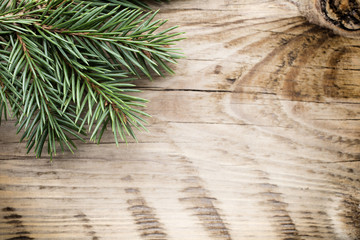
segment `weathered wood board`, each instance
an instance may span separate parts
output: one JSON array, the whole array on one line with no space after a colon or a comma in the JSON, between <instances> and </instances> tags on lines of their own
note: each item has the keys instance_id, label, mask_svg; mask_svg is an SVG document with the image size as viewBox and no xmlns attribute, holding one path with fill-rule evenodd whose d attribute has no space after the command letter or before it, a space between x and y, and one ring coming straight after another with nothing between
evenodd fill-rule
<instances>
[{"instance_id":1,"label":"weathered wood board","mask_svg":"<svg viewBox=\"0 0 360 240\"><path fill-rule=\"evenodd\" d=\"M0 239L200 239L292 240L305 239L353 240L360 238L360 40L345 38L306 22L293 4L280 0L175 0L170 4L162 4L159 16L181 26L179 31L185 31L187 39L179 43L187 58L179 61L175 75L153 81L141 80L137 82L146 98L150 99L147 110L153 116L149 121L149 133L138 133L139 143L132 142L116 147L109 133L101 145L78 143L78 152L59 154L51 164L48 158L35 159L34 155L26 155L24 143L20 143L12 120L0 126Z\"/></svg>"}]
</instances>

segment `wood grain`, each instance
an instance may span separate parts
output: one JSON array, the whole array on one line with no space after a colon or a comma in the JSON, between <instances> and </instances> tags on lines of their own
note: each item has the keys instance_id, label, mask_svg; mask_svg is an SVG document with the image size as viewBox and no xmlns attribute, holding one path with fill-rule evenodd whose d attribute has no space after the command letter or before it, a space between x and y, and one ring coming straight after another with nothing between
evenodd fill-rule
<instances>
[{"instance_id":1,"label":"wood grain","mask_svg":"<svg viewBox=\"0 0 360 240\"><path fill-rule=\"evenodd\" d=\"M149 121L149 133L139 133L139 143L130 142L117 148L109 132L101 145L78 143L78 151L74 154L69 153L59 154L52 164L47 158L35 159L33 154L26 155L24 144L19 142L13 120L0 126L0 239L214 239L279 240L315 239L360 240L360 41L339 36L330 31L308 23L295 5L288 1L274 0L175 0L170 4L162 4L159 17L180 25L179 31L186 31L187 39L179 43L187 58L182 60L175 66L177 74L164 79L159 78L152 82L140 80L136 83L143 91L143 97L150 99L147 110L153 116Z\"/></svg>"},{"instance_id":2,"label":"wood grain","mask_svg":"<svg viewBox=\"0 0 360 240\"><path fill-rule=\"evenodd\" d=\"M297 5L302 14L311 22L330 29L339 34L345 36L360 39L360 0L288 0Z\"/></svg>"}]
</instances>

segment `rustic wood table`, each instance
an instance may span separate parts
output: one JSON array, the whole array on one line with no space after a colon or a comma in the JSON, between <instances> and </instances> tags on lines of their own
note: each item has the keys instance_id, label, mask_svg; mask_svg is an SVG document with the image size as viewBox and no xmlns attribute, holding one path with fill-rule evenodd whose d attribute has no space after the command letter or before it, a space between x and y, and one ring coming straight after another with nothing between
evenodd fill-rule
<instances>
[{"instance_id":1,"label":"rustic wood table","mask_svg":"<svg viewBox=\"0 0 360 240\"><path fill-rule=\"evenodd\" d=\"M148 123L149 133L138 133L139 143L130 142L117 148L110 133L105 136L102 144L78 143L77 153L58 154L52 163L46 155L40 159L26 154L25 143L20 143L12 120L0 126L0 239L123 239L127 240L146 239L161 239L200 240L204 239L285 240L311 239L344 240L360 240L360 40L340 37L327 30L305 22L294 5L282 0L175 0L161 6L159 17L169 20L169 25L179 24L187 39L178 44L188 58L180 60L175 67L177 74L152 81L140 80L136 83L150 101L146 110L153 116Z\"/></svg>"}]
</instances>

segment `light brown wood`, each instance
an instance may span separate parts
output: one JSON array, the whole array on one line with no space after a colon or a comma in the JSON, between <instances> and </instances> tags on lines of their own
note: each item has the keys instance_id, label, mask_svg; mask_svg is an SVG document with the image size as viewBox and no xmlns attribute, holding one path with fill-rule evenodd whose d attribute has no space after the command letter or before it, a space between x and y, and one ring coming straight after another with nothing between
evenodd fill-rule
<instances>
[{"instance_id":1,"label":"light brown wood","mask_svg":"<svg viewBox=\"0 0 360 240\"><path fill-rule=\"evenodd\" d=\"M162 4L159 17L169 20L169 24L180 24L179 31L186 31L187 39L179 43L187 58L182 60L175 66L177 74L164 79L159 78L152 82L141 80L137 82L145 98L150 99L147 110L153 116L149 121L149 133L138 133L139 143L132 142L116 147L109 132L101 145L78 143L79 149L74 155L70 153L59 154L52 164L48 158L37 159L25 153L25 144L20 143L12 120L0 126L0 239L200 239L291 240L306 239L352 240L360 239L360 51L360 41L335 35L332 31L307 23L293 3L280 0L201 0L175 0L170 4Z\"/></svg>"}]
</instances>

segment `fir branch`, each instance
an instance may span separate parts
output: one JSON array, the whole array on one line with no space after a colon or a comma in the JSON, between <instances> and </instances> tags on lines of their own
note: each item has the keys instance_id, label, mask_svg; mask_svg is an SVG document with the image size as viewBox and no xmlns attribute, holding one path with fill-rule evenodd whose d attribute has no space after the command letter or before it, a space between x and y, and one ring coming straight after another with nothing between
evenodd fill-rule
<instances>
[{"instance_id":1,"label":"fir branch","mask_svg":"<svg viewBox=\"0 0 360 240\"><path fill-rule=\"evenodd\" d=\"M91 6L101 6L104 4L109 4L110 7L123 6L121 7L130 8L137 9L135 8L146 9L150 9L149 5L145 2L140 0L88 0L87 2L91 3ZM154 0L151 2L168 2L168 0ZM82 2L79 0L74 0L80 2Z\"/></svg>"},{"instance_id":2,"label":"fir branch","mask_svg":"<svg viewBox=\"0 0 360 240\"><path fill-rule=\"evenodd\" d=\"M84 2L73 0L26 0L18 1L0 0L0 124L3 114L5 121L10 112L17 118L18 132L23 131L21 140L26 140L28 152L34 147L37 158L41 156L43 147L47 141L48 153L51 157L56 153L57 143L63 151L65 147L71 150L76 147L73 138L82 140L86 132L85 125L91 134L90 139L99 143L108 125L111 127L117 145L120 140L125 141L127 135L136 138L133 128L146 130L145 126L147 114L137 108L143 107L147 100L131 95L135 91L131 75L139 77L142 73L151 78L152 73L163 75L162 70L173 73L167 63L175 63L181 56L177 49L170 47L182 38L178 38L181 33L169 33L177 27L172 27L162 31L157 31L166 21L154 20L157 13L145 12L139 8L149 7L141 1L131 0L88 1Z\"/></svg>"}]
</instances>

